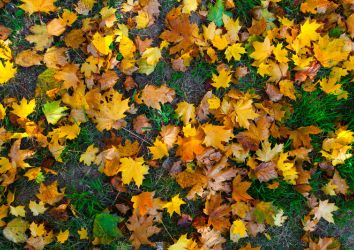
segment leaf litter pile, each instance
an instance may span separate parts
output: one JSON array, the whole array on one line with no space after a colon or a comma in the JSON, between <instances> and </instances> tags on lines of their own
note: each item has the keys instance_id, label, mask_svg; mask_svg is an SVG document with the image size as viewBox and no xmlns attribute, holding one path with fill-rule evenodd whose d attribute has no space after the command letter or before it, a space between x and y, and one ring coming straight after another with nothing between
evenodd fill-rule
<instances>
[{"instance_id":1,"label":"leaf litter pile","mask_svg":"<svg viewBox=\"0 0 354 250\"><path fill-rule=\"evenodd\" d=\"M283 245L283 249L340 249L346 239L334 235L318 233L318 228L333 225L352 209L353 165L351 146L354 141L352 104L354 60L354 0L307 0L303 1L271 0L220 0L212 1L190 0L175 1L141 0L112 1L92 0L65 1L55 0L0 0L0 97L0 204L1 249L107 249L152 248L181 250L186 249L271 249L270 241L291 224L299 229L295 245ZM37 72L32 83L28 71ZM29 94L30 84L36 84Z\"/></svg>"}]
</instances>

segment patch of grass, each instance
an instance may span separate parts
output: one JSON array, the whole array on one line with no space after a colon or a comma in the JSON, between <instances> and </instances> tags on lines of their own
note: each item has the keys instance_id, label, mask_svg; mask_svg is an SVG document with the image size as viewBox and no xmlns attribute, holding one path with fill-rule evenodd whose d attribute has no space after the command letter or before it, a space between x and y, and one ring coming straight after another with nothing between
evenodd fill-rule
<instances>
[{"instance_id":1,"label":"patch of grass","mask_svg":"<svg viewBox=\"0 0 354 250\"><path fill-rule=\"evenodd\" d=\"M342 119L343 115L342 113L338 112L339 107L344 104L343 100L337 100L336 96L323 93L320 89L312 92L308 92L302 91L301 96L296 101L292 102L293 108L294 108L293 112L287 120L286 119L285 125L293 129L303 126L309 126L314 125L319 127L325 132L333 131L335 128L335 122Z\"/></svg>"},{"instance_id":2,"label":"patch of grass","mask_svg":"<svg viewBox=\"0 0 354 250\"><path fill-rule=\"evenodd\" d=\"M160 168L158 169L154 169L150 171L150 174L146 176L143 182L142 186L144 190L151 192L155 191L155 195L156 197L160 197L163 199L169 199L174 196L178 194L182 194L179 196L183 197L186 192L186 191L182 189L174 179L174 178L169 176L166 174L164 169Z\"/></svg>"},{"instance_id":3,"label":"patch of grass","mask_svg":"<svg viewBox=\"0 0 354 250\"><path fill-rule=\"evenodd\" d=\"M267 188L267 184L260 182L257 179L252 185L249 191L250 195L254 198L269 202L273 202L274 205L283 209L285 214L292 216L295 214L303 213L307 212L304 210L305 206L305 198L293 188L293 186L283 181L278 180L280 184L278 188L272 189Z\"/></svg>"},{"instance_id":4,"label":"patch of grass","mask_svg":"<svg viewBox=\"0 0 354 250\"><path fill-rule=\"evenodd\" d=\"M84 152L89 145L97 143L101 139L102 135L96 128L94 124L89 122L88 122L81 126L81 128L80 132L77 138L71 142L68 142L68 143L61 155L62 159L66 162L79 162L80 155Z\"/></svg>"},{"instance_id":5,"label":"patch of grass","mask_svg":"<svg viewBox=\"0 0 354 250\"><path fill-rule=\"evenodd\" d=\"M175 125L179 124L179 122L178 117L173 108L172 105L168 104L163 104L165 105L161 105L161 110L146 107L142 107L140 111L146 114L147 118L151 120L153 124L153 128L154 128L158 131L160 131L162 126L168 124L175 124Z\"/></svg>"},{"instance_id":6,"label":"patch of grass","mask_svg":"<svg viewBox=\"0 0 354 250\"><path fill-rule=\"evenodd\" d=\"M213 75L211 74L216 72L215 65L207 63L208 62L202 61L198 61L194 64L192 65L192 69L191 74L194 81L198 83L203 83L212 76Z\"/></svg>"},{"instance_id":7,"label":"patch of grass","mask_svg":"<svg viewBox=\"0 0 354 250\"><path fill-rule=\"evenodd\" d=\"M250 11L255 7L260 5L262 1L258 0L237 0L239 1L235 1L235 8L237 13L237 17L245 24L247 25L251 23L252 17L251 19Z\"/></svg>"},{"instance_id":8,"label":"patch of grass","mask_svg":"<svg viewBox=\"0 0 354 250\"><path fill-rule=\"evenodd\" d=\"M344 164L337 166L336 168L339 172L342 178L346 179L346 181L349 186L351 190L354 190L354 174L353 176L354 170L354 157L350 157L352 158L346 160Z\"/></svg>"},{"instance_id":9,"label":"patch of grass","mask_svg":"<svg viewBox=\"0 0 354 250\"><path fill-rule=\"evenodd\" d=\"M96 214L103 210L104 208L101 203L98 199L93 193L89 191L84 191L86 192L74 193L65 195L70 199L72 200L72 203L77 210L80 214L84 214L88 217L92 217Z\"/></svg>"}]
</instances>

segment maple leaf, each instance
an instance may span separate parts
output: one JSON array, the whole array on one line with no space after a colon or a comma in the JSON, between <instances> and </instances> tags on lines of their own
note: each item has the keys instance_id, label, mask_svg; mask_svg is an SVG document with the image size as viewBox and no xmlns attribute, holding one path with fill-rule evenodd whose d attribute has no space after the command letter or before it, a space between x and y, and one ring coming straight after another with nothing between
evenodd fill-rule
<instances>
[{"instance_id":1,"label":"maple leaf","mask_svg":"<svg viewBox=\"0 0 354 250\"><path fill-rule=\"evenodd\" d=\"M39 216L37 215L42 214L48 209L45 207L45 203L41 201L38 203L34 201L31 200L29 203L29 208L34 216Z\"/></svg>"},{"instance_id":2,"label":"maple leaf","mask_svg":"<svg viewBox=\"0 0 354 250\"><path fill-rule=\"evenodd\" d=\"M196 0L183 0L183 4L182 13L190 14L192 12L197 10L198 6L198 1Z\"/></svg>"},{"instance_id":3,"label":"maple leaf","mask_svg":"<svg viewBox=\"0 0 354 250\"><path fill-rule=\"evenodd\" d=\"M175 90L171 89L166 86L166 84L164 84L159 87L157 87L153 85L146 85L142 92L141 96L141 100L143 101L146 106L161 110L161 105L159 104L164 104L168 102L172 102L175 96Z\"/></svg>"},{"instance_id":4,"label":"maple leaf","mask_svg":"<svg viewBox=\"0 0 354 250\"><path fill-rule=\"evenodd\" d=\"M320 36L320 35L317 31L322 25L316 22L317 21L310 22L310 19L307 19L304 24L301 25L300 29L300 33L297 38L299 39L301 45L304 46L309 46L311 43L311 41L317 41Z\"/></svg>"},{"instance_id":5,"label":"maple leaf","mask_svg":"<svg viewBox=\"0 0 354 250\"><path fill-rule=\"evenodd\" d=\"M205 137L203 142L206 146L210 146L223 150L225 146L221 143L223 142L227 143L232 137L233 139L233 133L232 129L226 129L225 126L219 126L210 124L206 124L201 128L203 129L206 136Z\"/></svg>"},{"instance_id":6,"label":"maple leaf","mask_svg":"<svg viewBox=\"0 0 354 250\"><path fill-rule=\"evenodd\" d=\"M23 97L20 103L21 104L13 103L12 106L13 110L11 112L21 118L25 118L34 111L36 104L35 98L29 101L28 101L24 98Z\"/></svg>"},{"instance_id":7,"label":"maple leaf","mask_svg":"<svg viewBox=\"0 0 354 250\"><path fill-rule=\"evenodd\" d=\"M172 125L162 126L160 134L164 142L167 146L168 149L172 148L177 139L178 134L180 130L178 127Z\"/></svg>"},{"instance_id":8,"label":"maple leaf","mask_svg":"<svg viewBox=\"0 0 354 250\"><path fill-rule=\"evenodd\" d=\"M9 61L1 62L0 60L0 85L7 82L8 81L14 77L17 71L17 69L15 68L13 63Z\"/></svg>"},{"instance_id":9,"label":"maple leaf","mask_svg":"<svg viewBox=\"0 0 354 250\"><path fill-rule=\"evenodd\" d=\"M133 208L137 210L139 215L141 215L143 216L148 213L149 209L153 207L153 200L154 192L143 192L138 195L133 196L131 199L131 200L133 203Z\"/></svg>"},{"instance_id":10,"label":"maple leaf","mask_svg":"<svg viewBox=\"0 0 354 250\"><path fill-rule=\"evenodd\" d=\"M222 201L222 198L220 193L217 194L212 196L205 202L205 207L203 211L203 212L209 216L208 221L208 226L212 225L214 229L218 230L223 231L227 230L230 226L231 225L229 220L231 209L228 205L225 204L221 205Z\"/></svg>"},{"instance_id":11,"label":"maple leaf","mask_svg":"<svg viewBox=\"0 0 354 250\"><path fill-rule=\"evenodd\" d=\"M135 55L132 54L136 51L136 48L132 40L130 40L127 36L123 36L120 41L119 47L119 51L125 59L126 58L131 58ZM108 49L109 47L110 43L109 45L108 43Z\"/></svg>"},{"instance_id":12,"label":"maple leaf","mask_svg":"<svg viewBox=\"0 0 354 250\"><path fill-rule=\"evenodd\" d=\"M239 175L238 175L234 178L233 183L232 197L235 201L239 202L240 201L246 201L254 199L247 193L247 191L250 187L252 183L247 181L242 182L241 180L241 176Z\"/></svg>"},{"instance_id":13,"label":"maple leaf","mask_svg":"<svg viewBox=\"0 0 354 250\"><path fill-rule=\"evenodd\" d=\"M278 177L275 167L276 166L273 162L269 162L265 163L265 162L257 166L255 170L255 174L258 180L262 182L266 182L270 180Z\"/></svg>"},{"instance_id":14,"label":"maple leaf","mask_svg":"<svg viewBox=\"0 0 354 250\"><path fill-rule=\"evenodd\" d=\"M3 231L3 236L4 234L5 238L15 243L22 243L26 241L27 239L26 230L28 229L29 225L30 224L26 221L20 218L16 218L12 220L6 225L6 226Z\"/></svg>"},{"instance_id":15,"label":"maple leaf","mask_svg":"<svg viewBox=\"0 0 354 250\"><path fill-rule=\"evenodd\" d=\"M318 207L316 207L311 211L313 212L315 216L314 219L318 219L319 220L322 218L329 222L330 223L334 223L333 215L332 213L337 210L340 209L333 203L328 203L328 200L322 201L320 199Z\"/></svg>"},{"instance_id":16,"label":"maple leaf","mask_svg":"<svg viewBox=\"0 0 354 250\"><path fill-rule=\"evenodd\" d=\"M179 215L181 214L180 210L180 206L184 204L186 204L179 196L179 194L173 197L170 202L167 202L164 206L163 204L163 208L166 208L168 213L172 218L173 213L177 213Z\"/></svg>"},{"instance_id":17,"label":"maple leaf","mask_svg":"<svg viewBox=\"0 0 354 250\"><path fill-rule=\"evenodd\" d=\"M81 227L77 232L79 235L80 240L84 240L89 239L88 237L88 233L86 229L83 227Z\"/></svg>"},{"instance_id":18,"label":"maple leaf","mask_svg":"<svg viewBox=\"0 0 354 250\"><path fill-rule=\"evenodd\" d=\"M239 219L238 219L236 220L235 220L230 228L230 239L234 242L239 242L237 241L241 238L247 237L248 236L246 227L243 221Z\"/></svg>"},{"instance_id":19,"label":"maple leaf","mask_svg":"<svg viewBox=\"0 0 354 250\"><path fill-rule=\"evenodd\" d=\"M246 52L245 48L244 47L243 48L241 43L235 43L230 46L229 45L225 51L225 55L227 60L230 61L232 57L235 61L239 61L241 58L241 54L245 54Z\"/></svg>"},{"instance_id":20,"label":"maple leaf","mask_svg":"<svg viewBox=\"0 0 354 250\"><path fill-rule=\"evenodd\" d=\"M53 41L53 37L49 34L48 33L47 28L45 24L41 24L43 25L35 25L31 27L30 26L30 31L35 34L26 36L26 40L31 43L35 43L35 49L41 51L47 48L51 45Z\"/></svg>"},{"instance_id":21,"label":"maple leaf","mask_svg":"<svg viewBox=\"0 0 354 250\"><path fill-rule=\"evenodd\" d=\"M337 170L336 169L332 180L334 185L335 185L335 190L337 193L346 194L349 188L349 186L347 184L346 180L342 178Z\"/></svg>"},{"instance_id":22,"label":"maple leaf","mask_svg":"<svg viewBox=\"0 0 354 250\"><path fill-rule=\"evenodd\" d=\"M112 88L108 91L101 95L102 94L95 95L95 92L93 92L92 100L88 95L87 103L92 107L86 113L95 118L94 120L97 124L97 129L101 131L105 129L108 130L112 128L120 128L118 121L126 116L124 113L129 109L129 99L122 99L124 96Z\"/></svg>"},{"instance_id":23,"label":"maple leaf","mask_svg":"<svg viewBox=\"0 0 354 250\"><path fill-rule=\"evenodd\" d=\"M288 160L289 152L285 152L287 153L280 153L279 160L278 158L277 165L278 169L282 171L282 175L283 175L285 181L293 185L297 184L296 183L296 179L298 178L298 173L294 165L294 162Z\"/></svg>"},{"instance_id":24,"label":"maple leaf","mask_svg":"<svg viewBox=\"0 0 354 250\"><path fill-rule=\"evenodd\" d=\"M26 163L25 160L31 157L35 152L31 150L22 150L20 149L21 145L21 139L17 139L12 145L9 154L9 158L10 156L12 166L15 167L26 168L31 167L30 164Z\"/></svg>"},{"instance_id":25,"label":"maple leaf","mask_svg":"<svg viewBox=\"0 0 354 250\"><path fill-rule=\"evenodd\" d=\"M89 166L95 161L96 157L96 155L99 151L98 147L97 149L93 144L89 146L83 154L81 154L79 161L82 162L86 165Z\"/></svg>"},{"instance_id":26,"label":"maple leaf","mask_svg":"<svg viewBox=\"0 0 354 250\"><path fill-rule=\"evenodd\" d=\"M255 50L254 52L250 54L250 57L260 62L264 61L271 55L273 48L273 46L272 46L269 38L267 37L266 37L263 42L260 42L256 41L252 43L252 47L253 46Z\"/></svg>"},{"instance_id":27,"label":"maple leaf","mask_svg":"<svg viewBox=\"0 0 354 250\"><path fill-rule=\"evenodd\" d=\"M195 42L200 39L199 34L199 30L197 24L193 23L193 24L190 23L188 14L181 13L181 8L174 8L167 14L166 18L167 26L168 30L163 31L160 36L160 38L166 41L177 44L170 48L170 54L175 54L180 51L183 50L187 51L191 49L195 46Z\"/></svg>"},{"instance_id":28,"label":"maple leaf","mask_svg":"<svg viewBox=\"0 0 354 250\"><path fill-rule=\"evenodd\" d=\"M106 36L102 36L100 33L96 32L93 37L92 42L93 46L94 45L98 52L99 52L104 55L109 55L107 54L111 53L110 45L113 41L113 36L110 35Z\"/></svg>"},{"instance_id":29,"label":"maple leaf","mask_svg":"<svg viewBox=\"0 0 354 250\"><path fill-rule=\"evenodd\" d=\"M37 224L34 222L33 221L30 225L29 230L30 228L31 234L33 237L42 236L46 234L46 231L44 227L44 223L38 224Z\"/></svg>"},{"instance_id":30,"label":"maple leaf","mask_svg":"<svg viewBox=\"0 0 354 250\"><path fill-rule=\"evenodd\" d=\"M149 168L144 163L144 159L141 157L134 159L130 157L125 157L120 159L120 163L121 163L120 167L118 171L123 173L122 174L122 179L124 184L128 184L132 181L134 180L134 181L139 188L145 176L148 172Z\"/></svg>"},{"instance_id":31,"label":"maple leaf","mask_svg":"<svg viewBox=\"0 0 354 250\"><path fill-rule=\"evenodd\" d=\"M30 67L34 65L41 65L41 61L43 60L43 56L32 50L24 50L17 54L15 62L16 64L21 66L24 67Z\"/></svg>"},{"instance_id":32,"label":"maple leaf","mask_svg":"<svg viewBox=\"0 0 354 250\"><path fill-rule=\"evenodd\" d=\"M39 189L39 193L35 195L41 200L41 201L50 205L53 205L59 201L64 197L64 192L62 193L58 192L58 186L57 181L55 181L53 182L47 186L43 183L41 183Z\"/></svg>"},{"instance_id":33,"label":"maple leaf","mask_svg":"<svg viewBox=\"0 0 354 250\"><path fill-rule=\"evenodd\" d=\"M181 235L177 241L178 242L176 242L168 247L168 250L183 250L194 249L195 246L196 248L196 244L192 239L188 239L187 236L187 234L183 234L185 235Z\"/></svg>"},{"instance_id":34,"label":"maple leaf","mask_svg":"<svg viewBox=\"0 0 354 250\"><path fill-rule=\"evenodd\" d=\"M53 12L57 9L55 5L53 4L57 1L55 0L21 0L23 3L19 7L30 14L30 15L34 13L35 12L43 12L48 13Z\"/></svg>"},{"instance_id":35,"label":"maple leaf","mask_svg":"<svg viewBox=\"0 0 354 250\"><path fill-rule=\"evenodd\" d=\"M234 112L236 116L236 122L238 122L241 127L246 128L248 129L250 124L248 120L253 120L259 116L257 113L256 114L252 105L252 101L251 99L241 98L243 99L239 99L236 103L233 103L234 111Z\"/></svg>"},{"instance_id":36,"label":"maple leaf","mask_svg":"<svg viewBox=\"0 0 354 250\"><path fill-rule=\"evenodd\" d=\"M335 66L342 61L344 61L349 56L350 50L348 46L348 41L342 38L334 39L329 39L331 38L327 35L326 35L322 37L319 37L318 41L319 42L314 44L314 54L317 59L322 65L323 66L329 68Z\"/></svg>"},{"instance_id":37,"label":"maple leaf","mask_svg":"<svg viewBox=\"0 0 354 250\"><path fill-rule=\"evenodd\" d=\"M252 247L251 243L249 242L248 241L247 245L239 249L240 250L261 250L261 248L259 247Z\"/></svg>"},{"instance_id":38,"label":"maple leaf","mask_svg":"<svg viewBox=\"0 0 354 250\"><path fill-rule=\"evenodd\" d=\"M276 144L272 149L271 147L271 143L267 140L262 143L262 150L260 149L256 151L257 159L258 159L264 162L268 162L270 161L281 152L282 152L283 148L283 144Z\"/></svg>"},{"instance_id":39,"label":"maple leaf","mask_svg":"<svg viewBox=\"0 0 354 250\"><path fill-rule=\"evenodd\" d=\"M149 147L148 147L150 151L153 155L153 158L151 159L155 160L162 159L164 157L169 155L167 145L159 140L160 139L156 139L153 146Z\"/></svg>"},{"instance_id":40,"label":"maple leaf","mask_svg":"<svg viewBox=\"0 0 354 250\"><path fill-rule=\"evenodd\" d=\"M11 206L10 207L10 214L11 214L17 217L19 216L21 217L25 217L25 212L26 214L25 207L20 205L15 207Z\"/></svg>"},{"instance_id":41,"label":"maple leaf","mask_svg":"<svg viewBox=\"0 0 354 250\"><path fill-rule=\"evenodd\" d=\"M302 2L300 8L301 12L305 13L309 12L313 14L322 13L327 12L325 11L329 8L336 8L338 5L334 3L327 0L308 0L304 2Z\"/></svg>"},{"instance_id":42,"label":"maple leaf","mask_svg":"<svg viewBox=\"0 0 354 250\"><path fill-rule=\"evenodd\" d=\"M177 104L177 107L175 111L179 116L185 125L189 123L191 123L195 122L195 109L194 105L184 101Z\"/></svg>"},{"instance_id":43,"label":"maple leaf","mask_svg":"<svg viewBox=\"0 0 354 250\"><path fill-rule=\"evenodd\" d=\"M222 87L222 88L226 88L230 86L230 84L232 76L230 70L227 69L223 67L218 71L219 75L217 75L213 73L212 77L212 81L213 81L211 85L218 89Z\"/></svg>"},{"instance_id":44,"label":"maple leaf","mask_svg":"<svg viewBox=\"0 0 354 250\"><path fill-rule=\"evenodd\" d=\"M61 107L60 105L60 101L54 101L52 102L47 102L42 108L42 110L49 124L51 124L55 125L59 120L61 118L67 115L68 114L62 113L67 110L69 109L66 107Z\"/></svg>"},{"instance_id":45,"label":"maple leaf","mask_svg":"<svg viewBox=\"0 0 354 250\"><path fill-rule=\"evenodd\" d=\"M138 216L138 215L134 213L129 219L127 223L126 224L127 228L132 232L130 239L132 242L136 250L140 248L140 246L146 244L146 245L155 246L155 243L151 242L149 239L152 235L157 234L161 229L153 225L154 221L154 216Z\"/></svg>"},{"instance_id":46,"label":"maple leaf","mask_svg":"<svg viewBox=\"0 0 354 250\"><path fill-rule=\"evenodd\" d=\"M311 148L311 139L310 135L319 134L321 131L321 129L315 126L308 126L306 127L301 127L297 129L294 131L290 131L289 134L290 134L289 138L293 140L292 142L294 147L297 148L303 146L307 148Z\"/></svg>"},{"instance_id":47,"label":"maple leaf","mask_svg":"<svg viewBox=\"0 0 354 250\"><path fill-rule=\"evenodd\" d=\"M288 80L281 80L279 83L280 91L283 95L288 97L293 100L296 100L295 91L295 89L292 81Z\"/></svg>"},{"instance_id":48,"label":"maple leaf","mask_svg":"<svg viewBox=\"0 0 354 250\"><path fill-rule=\"evenodd\" d=\"M70 233L68 229L64 231L60 230L60 231L56 237L57 237L57 242L61 243L62 244L63 244L68 240Z\"/></svg>"}]
</instances>

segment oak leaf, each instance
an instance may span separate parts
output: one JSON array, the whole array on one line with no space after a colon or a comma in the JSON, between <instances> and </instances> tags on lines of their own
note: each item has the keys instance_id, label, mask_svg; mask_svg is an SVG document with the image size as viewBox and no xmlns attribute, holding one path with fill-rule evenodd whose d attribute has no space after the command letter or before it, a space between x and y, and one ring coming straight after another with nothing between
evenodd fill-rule
<instances>
[{"instance_id":1,"label":"oak leaf","mask_svg":"<svg viewBox=\"0 0 354 250\"><path fill-rule=\"evenodd\" d=\"M145 245L155 246L155 243L152 242L148 239L153 235L159 233L161 229L154 225L153 226L154 220L154 216L138 216L138 215L134 213L129 219L127 223L126 224L127 228L132 232L132 234L129 239L131 240L136 250L140 248L141 245Z\"/></svg>"}]
</instances>

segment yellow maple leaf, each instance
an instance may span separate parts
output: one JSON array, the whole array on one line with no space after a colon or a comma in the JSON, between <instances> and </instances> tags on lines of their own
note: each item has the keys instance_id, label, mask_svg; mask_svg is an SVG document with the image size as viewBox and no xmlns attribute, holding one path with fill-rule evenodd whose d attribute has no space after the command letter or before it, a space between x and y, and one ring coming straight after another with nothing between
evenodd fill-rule
<instances>
[{"instance_id":1,"label":"yellow maple leaf","mask_svg":"<svg viewBox=\"0 0 354 250\"><path fill-rule=\"evenodd\" d=\"M168 247L168 250L189 250L196 249L193 247L197 247L196 243L191 239L189 239L187 238L187 234L183 234L185 235L181 235L179 238L175 243Z\"/></svg>"},{"instance_id":2,"label":"yellow maple leaf","mask_svg":"<svg viewBox=\"0 0 354 250\"><path fill-rule=\"evenodd\" d=\"M234 103L234 111L236 115L236 122L238 122L241 127L246 128L248 129L250 124L248 120L253 120L259 116L257 113L256 114L252 105L252 101L251 99L243 98Z\"/></svg>"},{"instance_id":3,"label":"yellow maple leaf","mask_svg":"<svg viewBox=\"0 0 354 250\"><path fill-rule=\"evenodd\" d=\"M230 16L223 14L222 18L224 25L225 29L227 30L227 34L228 40L232 43L233 43L239 40L239 38L238 34L240 30L242 27L240 24L239 19L233 20Z\"/></svg>"},{"instance_id":4,"label":"yellow maple leaf","mask_svg":"<svg viewBox=\"0 0 354 250\"><path fill-rule=\"evenodd\" d=\"M269 38L267 37L266 37L263 42L260 42L256 41L252 43L252 47L253 46L255 50L254 52L250 54L250 57L254 59L259 62L265 61L271 54L273 49L273 46L272 46Z\"/></svg>"},{"instance_id":5,"label":"yellow maple leaf","mask_svg":"<svg viewBox=\"0 0 354 250\"><path fill-rule=\"evenodd\" d=\"M123 35L120 41L119 47L119 51L125 59L126 58L133 58L134 56L134 52L136 51L136 47L132 40L128 37Z\"/></svg>"},{"instance_id":6,"label":"yellow maple leaf","mask_svg":"<svg viewBox=\"0 0 354 250\"><path fill-rule=\"evenodd\" d=\"M190 123L188 124L187 125L183 127L182 132L183 130L184 137L189 138L187 137L194 136L197 134L197 131Z\"/></svg>"},{"instance_id":7,"label":"yellow maple leaf","mask_svg":"<svg viewBox=\"0 0 354 250\"><path fill-rule=\"evenodd\" d=\"M293 185L297 184L296 183L296 179L298 178L298 173L295 166L294 167L294 162L288 160L289 153L287 152L285 153L280 153L279 160L278 158L277 165L278 169L282 171L282 175L283 175L285 181Z\"/></svg>"},{"instance_id":8,"label":"yellow maple leaf","mask_svg":"<svg viewBox=\"0 0 354 250\"><path fill-rule=\"evenodd\" d=\"M78 235L79 233L80 240L83 240L88 239L88 234L86 229L82 227L81 226L80 230L77 231Z\"/></svg>"},{"instance_id":9,"label":"yellow maple leaf","mask_svg":"<svg viewBox=\"0 0 354 250\"><path fill-rule=\"evenodd\" d=\"M213 73L212 77L212 81L214 81L210 84L213 86L217 89L221 88L226 88L230 86L231 78L232 76L230 70L229 70L225 68L222 68L218 71L219 75L217 75Z\"/></svg>"},{"instance_id":10,"label":"yellow maple leaf","mask_svg":"<svg viewBox=\"0 0 354 250\"><path fill-rule=\"evenodd\" d=\"M304 24L301 25L300 29L300 33L297 38L299 39L300 45L301 46L309 46L311 43L311 41L317 41L320 36L320 34L315 30L318 30L322 25L316 22L309 19L307 19Z\"/></svg>"},{"instance_id":11,"label":"yellow maple leaf","mask_svg":"<svg viewBox=\"0 0 354 250\"><path fill-rule=\"evenodd\" d=\"M57 202L61 200L64 196L64 192L62 193L58 192L58 186L57 181L54 181L54 182L50 184L47 186L43 183L41 183L39 189L39 193L36 194L37 198L41 200L41 201L50 205L54 205Z\"/></svg>"},{"instance_id":12,"label":"yellow maple leaf","mask_svg":"<svg viewBox=\"0 0 354 250\"><path fill-rule=\"evenodd\" d=\"M173 214L173 213L177 213L179 215L181 214L180 210L180 206L184 204L186 204L179 196L179 194L172 198L170 202L167 202L164 206L163 204L163 208L166 208L170 216L174 215Z\"/></svg>"},{"instance_id":13,"label":"yellow maple leaf","mask_svg":"<svg viewBox=\"0 0 354 250\"><path fill-rule=\"evenodd\" d=\"M81 154L80 158L80 162L82 162L86 165L89 166L95 161L96 157L96 155L99 151L98 147L97 149L93 144L89 146L83 154Z\"/></svg>"},{"instance_id":14,"label":"yellow maple leaf","mask_svg":"<svg viewBox=\"0 0 354 250\"><path fill-rule=\"evenodd\" d=\"M149 13L145 11L141 10L139 12L138 10L138 15L134 17L135 21L137 25L136 26L137 29L143 29L147 27L150 21Z\"/></svg>"},{"instance_id":15,"label":"yellow maple leaf","mask_svg":"<svg viewBox=\"0 0 354 250\"><path fill-rule=\"evenodd\" d=\"M233 138L233 133L232 129L227 129L223 126L219 126L210 124L206 124L201 128L204 130L205 136L203 143L207 146L210 146L223 150L224 148L223 142L226 143L232 138Z\"/></svg>"},{"instance_id":16,"label":"yellow maple leaf","mask_svg":"<svg viewBox=\"0 0 354 250\"><path fill-rule=\"evenodd\" d=\"M248 236L246 227L243 221L239 219L238 219L236 220L235 220L230 228L230 239L235 242L239 242L237 241L241 238L243 238Z\"/></svg>"},{"instance_id":17,"label":"yellow maple leaf","mask_svg":"<svg viewBox=\"0 0 354 250\"><path fill-rule=\"evenodd\" d=\"M52 44L53 40L53 35L52 37L49 33L48 35L47 26L44 24L40 25L35 25L30 28L30 31L34 34L26 36L26 40L31 43L32 43L36 44L34 48L40 51L44 50L44 49L49 47Z\"/></svg>"},{"instance_id":18,"label":"yellow maple leaf","mask_svg":"<svg viewBox=\"0 0 354 250\"><path fill-rule=\"evenodd\" d=\"M181 119L185 125L189 123L194 123L195 121L195 109L194 105L189 103L185 101L178 103L175 111Z\"/></svg>"},{"instance_id":19,"label":"yellow maple leaf","mask_svg":"<svg viewBox=\"0 0 354 250\"><path fill-rule=\"evenodd\" d=\"M60 229L60 231L56 237L57 237L57 242L61 243L61 244L65 243L68 239L70 234L69 230L61 231Z\"/></svg>"},{"instance_id":20,"label":"yellow maple leaf","mask_svg":"<svg viewBox=\"0 0 354 250\"><path fill-rule=\"evenodd\" d=\"M34 222L33 221L30 225L29 230L30 228L31 234L33 237L42 236L46 234L46 229L45 231L44 223L38 224L37 224Z\"/></svg>"},{"instance_id":21,"label":"yellow maple leaf","mask_svg":"<svg viewBox=\"0 0 354 250\"><path fill-rule=\"evenodd\" d=\"M245 48L244 47L243 48L241 43L235 43L230 46L229 45L225 51L225 55L227 60L230 61L232 57L235 61L239 61L241 58L241 54L245 54L246 52Z\"/></svg>"},{"instance_id":22,"label":"yellow maple leaf","mask_svg":"<svg viewBox=\"0 0 354 250\"><path fill-rule=\"evenodd\" d=\"M96 32L93 37L92 42L93 46L94 45L98 52L99 52L104 55L109 55L107 54L111 53L110 45L113 41L113 36L111 35L106 36L102 36L100 33Z\"/></svg>"},{"instance_id":23,"label":"yellow maple leaf","mask_svg":"<svg viewBox=\"0 0 354 250\"><path fill-rule=\"evenodd\" d=\"M30 100L29 103L24 97L20 102L20 104L14 103L12 105L13 110L10 112L21 118L25 118L34 111L36 104L36 103L35 99Z\"/></svg>"},{"instance_id":24,"label":"yellow maple leaf","mask_svg":"<svg viewBox=\"0 0 354 250\"><path fill-rule=\"evenodd\" d=\"M55 0L20 0L24 3L18 7L20 7L22 9L30 14L30 15L34 13L35 12L42 12L49 13L54 11L57 9L55 5L53 4L57 1Z\"/></svg>"},{"instance_id":25,"label":"yellow maple leaf","mask_svg":"<svg viewBox=\"0 0 354 250\"><path fill-rule=\"evenodd\" d=\"M332 67L336 65L340 62L345 60L349 56L350 50L351 52L350 40L346 40L341 38L336 39L332 39L327 35L326 35L322 37L319 37L318 41L319 42L314 44L314 54L315 56L322 65L323 66L328 68Z\"/></svg>"},{"instance_id":26,"label":"yellow maple leaf","mask_svg":"<svg viewBox=\"0 0 354 250\"><path fill-rule=\"evenodd\" d=\"M331 223L334 223L333 215L332 213L337 210L340 209L333 203L328 203L328 200L322 201L320 199L318 207L315 207L313 210L314 216L315 214L314 219L318 219L319 220L322 218Z\"/></svg>"},{"instance_id":27,"label":"yellow maple leaf","mask_svg":"<svg viewBox=\"0 0 354 250\"><path fill-rule=\"evenodd\" d=\"M162 159L164 157L169 155L167 145L159 140L160 139L156 139L153 146L149 147L148 147L150 151L153 155L153 158L151 159L155 160Z\"/></svg>"},{"instance_id":28,"label":"yellow maple leaf","mask_svg":"<svg viewBox=\"0 0 354 250\"><path fill-rule=\"evenodd\" d=\"M290 80L281 80L279 83L280 91L282 94L288 97L293 100L296 100L295 91L295 89L292 81Z\"/></svg>"},{"instance_id":29,"label":"yellow maple leaf","mask_svg":"<svg viewBox=\"0 0 354 250\"><path fill-rule=\"evenodd\" d=\"M0 85L7 82L8 81L16 75L17 69L15 68L13 63L9 61L0 62Z\"/></svg>"},{"instance_id":30,"label":"yellow maple leaf","mask_svg":"<svg viewBox=\"0 0 354 250\"><path fill-rule=\"evenodd\" d=\"M162 56L161 57L161 52L160 48L156 47L150 47L152 48L147 48L143 53L141 57L141 59L145 59L147 64L149 65L153 65L154 66L158 63Z\"/></svg>"},{"instance_id":31,"label":"yellow maple leaf","mask_svg":"<svg viewBox=\"0 0 354 250\"><path fill-rule=\"evenodd\" d=\"M119 172L122 172L122 180L124 184L128 184L132 181L134 181L139 188L145 176L148 172L149 168L144 163L144 159L141 157L134 159L130 157L125 157L120 159L120 163L121 163L119 170Z\"/></svg>"},{"instance_id":32,"label":"yellow maple leaf","mask_svg":"<svg viewBox=\"0 0 354 250\"><path fill-rule=\"evenodd\" d=\"M219 35L215 35L212 41L213 46L219 50L223 50L228 46L229 42L227 39L227 38L224 34L223 36Z\"/></svg>"},{"instance_id":33,"label":"yellow maple leaf","mask_svg":"<svg viewBox=\"0 0 354 250\"><path fill-rule=\"evenodd\" d=\"M198 6L198 0L183 0L183 4L182 13L190 14L192 12L197 10Z\"/></svg>"},{"instance_id":34,"label":"yellow maple leaf","mask_svg":"<svg viewBox=\"0 0 354 250\"><path fill-rule=\"evenodd\" d=\"M29 208L34 216L39 216L37 215L42 214L48 209L45 207L45 203L41 201L38 203L34 201L31 200L29 203Z\"/></svg>"},{"instance_id":35,"label":"yellow maple leaf","mask_svg":"<svg viewBox=\"0 0 354 250\"><path fill-rule=\"evenodd\" d=\"M287 50L282 48L282 44L280 43L279 43L274 47L273 52L273 53L276 59L279 63L286 63L290 60L286 57L288 56L288 52Z\"/></svg>"},{"instance_id":36,"label":"yellow maple leaf","mask_svg":"<svg viewBox=\"0 0 354 250\"><path fill-rule=\"evenodd\" d=\"M19 216L21 217L25 217L26 212L25 210L25 206L22 206L20 205L15 207L11 206L10 207L10 214L11 214L17 217Z\"/></svg>"}]
</instances>

